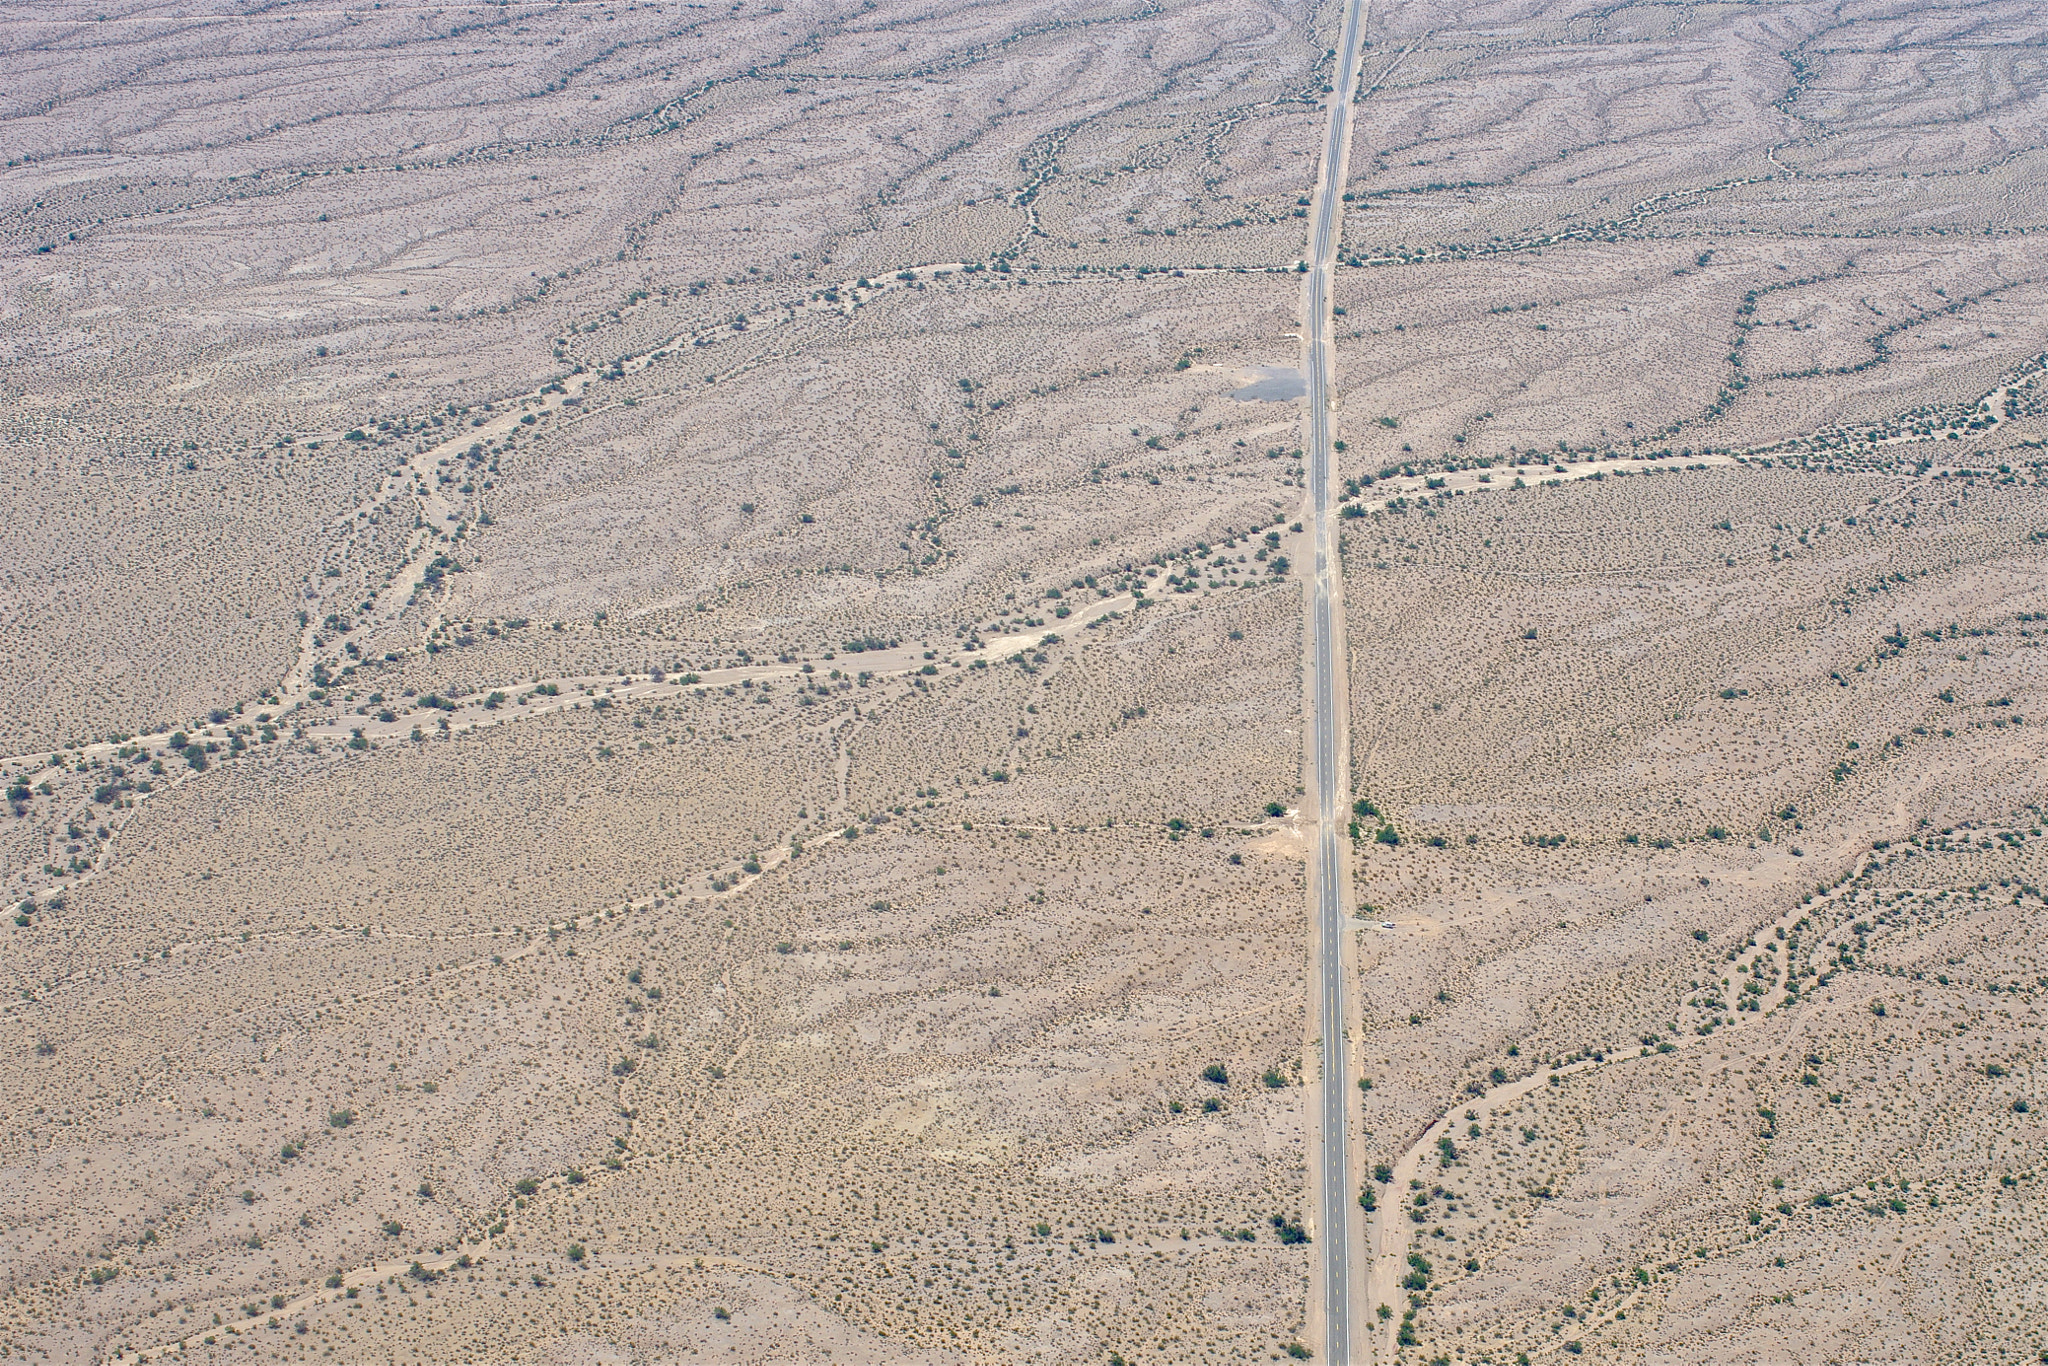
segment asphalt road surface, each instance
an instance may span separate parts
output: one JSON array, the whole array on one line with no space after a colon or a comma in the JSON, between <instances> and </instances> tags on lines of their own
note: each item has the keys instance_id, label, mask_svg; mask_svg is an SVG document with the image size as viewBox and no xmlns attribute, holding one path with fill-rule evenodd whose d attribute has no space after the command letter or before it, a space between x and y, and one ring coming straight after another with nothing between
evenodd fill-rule
<instances>
[{"instance_id":1,"label":"asphalt road surface","mask_svg":"<svg viewBox=\"0 0 2048 1366\"><path fill-rule=\"evenodd\" d=\"M1353 1211L1349 1165L1346 1024L1343 959L1345 866L1339 842L1346 798L1338 703L1348 695L1347 672L1337 628L1341 589L1335 543L1329 414L1333 359L1330 352L1330 288L1340 236L1343 179L1364 0L1346 0L1332 83L1328 130L1312 212L1304 306L1308 470L1313 507L1313 572L1308 605L1312 683L1309 734L1312 808L1318 815L1311 891L1317 927L1316 1005L1324 1058L1319 1099L1321 1151L1317 1198L1321 1247L1324 1360L1337 1366L1354 1362L1351 1304Z\"/></svg>"}]
</instances>

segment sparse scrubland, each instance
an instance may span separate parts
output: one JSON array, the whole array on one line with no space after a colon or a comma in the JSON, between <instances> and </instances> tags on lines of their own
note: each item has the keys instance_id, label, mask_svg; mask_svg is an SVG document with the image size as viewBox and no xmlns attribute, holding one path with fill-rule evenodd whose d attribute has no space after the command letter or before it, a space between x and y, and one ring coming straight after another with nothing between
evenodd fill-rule
<instances>
[{"instance_id":1,"label":"sparse scrubland","mask_svg":"<svg viewBox=\"0 0 2048 1366\"><path fill-rule=\"evenodd\" d=\"M1334 1065L1353 1089L1357 1351L1381 1362L1868 1360L2018 1363L2048 1350L2040 1277L2048 770L2048 377L2039 16L2019 5L1369 8L1359 88L1332 91L1337 6L493 5L465 8L272 6L243 15L52 5L10 13L0 63L0 780L0 1111L0 1359L1227 1363L1321 1355L1312 1086ZM1350 1031L1325 1041L1311 1006L1303 616L1315 516L1291 371L1318 326L1335 339L1332 505L1348 655ZM1302 265L1329 99L1354 113L1331 316L1305 319Z\"/></svg>"}]
</instances>

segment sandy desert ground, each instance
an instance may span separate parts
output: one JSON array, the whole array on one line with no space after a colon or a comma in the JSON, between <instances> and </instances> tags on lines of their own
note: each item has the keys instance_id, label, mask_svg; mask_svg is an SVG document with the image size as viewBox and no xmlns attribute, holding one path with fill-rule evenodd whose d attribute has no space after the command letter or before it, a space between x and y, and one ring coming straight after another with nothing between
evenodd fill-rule
<instances>
[{"instance_id":1,"label":"sandy desert ground","mask_svg":"<svg viewBox=\"0 0 2048 1366\"><path fill-rule=\"evenodd\" d=\"M16 7L0 12L0 907L0 1361L1212 1363L1328 1359L1312 1095L1330 1068L1350 1092L1356 1362L2032 1362L2048 1351L2040 1224L2048 701L2048 71L2040 13L2016 3L1367 6L1356 87L1336 90L1337 4L307 3ZM1346 640L1348 1030L1326 1040L1312 1008L1304 588L1316 539L1300 369L1314 328L1334 340L1332 501ZM1353 120L1330 315L1304 318L1306 236L1332 102Z\"/></svg>"}]
</instances>

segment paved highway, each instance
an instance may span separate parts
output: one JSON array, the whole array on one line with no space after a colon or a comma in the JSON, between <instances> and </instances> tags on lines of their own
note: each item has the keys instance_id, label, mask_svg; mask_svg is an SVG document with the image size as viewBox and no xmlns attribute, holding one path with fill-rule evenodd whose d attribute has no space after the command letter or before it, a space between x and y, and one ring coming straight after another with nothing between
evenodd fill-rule
<instances>
[{"instance_id":1,"label":"paved highway","mask_svg":"<svg viewBox=\"0 0 2048 1366\"><path fill-rule=\"evenodd\" d=\"M1337 1366L1354 1362L1351 1302L1354 1213L1348 1139L1350 1107L1345 975L1345 863L1339 841L1347 802L1344 728L1338 707L1349 694L1340 619L1343 590L1336 553L1330 423L1332 367L1330 285L1340 239L1341 207L1364 0L1346 0L1332 82L1327 138L1314 200L1303 298L1307 424L1306 450L1313 511L1313 575L1308 592L1310 809L1318 815L1310 885L1317 951L1314 979L1323 1064L1319 1098L1320 1160L1317 1174L1324 1360Z\"/></svg>"}]
</instances>

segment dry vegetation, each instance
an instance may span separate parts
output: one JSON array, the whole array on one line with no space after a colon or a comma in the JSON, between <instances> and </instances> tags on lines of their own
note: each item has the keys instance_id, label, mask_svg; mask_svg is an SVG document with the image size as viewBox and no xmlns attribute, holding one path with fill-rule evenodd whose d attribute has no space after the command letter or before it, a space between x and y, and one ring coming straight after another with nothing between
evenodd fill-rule
<instances>
[{"instance_id":1,"label":"dry vegetation","mask_svg":"<svg viewBox=\"0 0 2048 1366\"><path fill-rule=\"evenodd\" d=\"M1308 1004L1300 568L1308 553L1300 404L1232 394L1301 360L1301 259L1339 19L1334 6L552 4L11 11L0 58L0 728L6 1003L0 1006L0 1360L1235 1362L1317 1351L1309 1091L1323 1060ZM2039 1096L2048 494L2041 18L1999 1L1941 6L1371 7L1334 301L1357 920L1361 1321L1382 1361L2028 1360L2048 1347L2035 1192L2048 1167Z\"/></svg>"}]
</instances>

